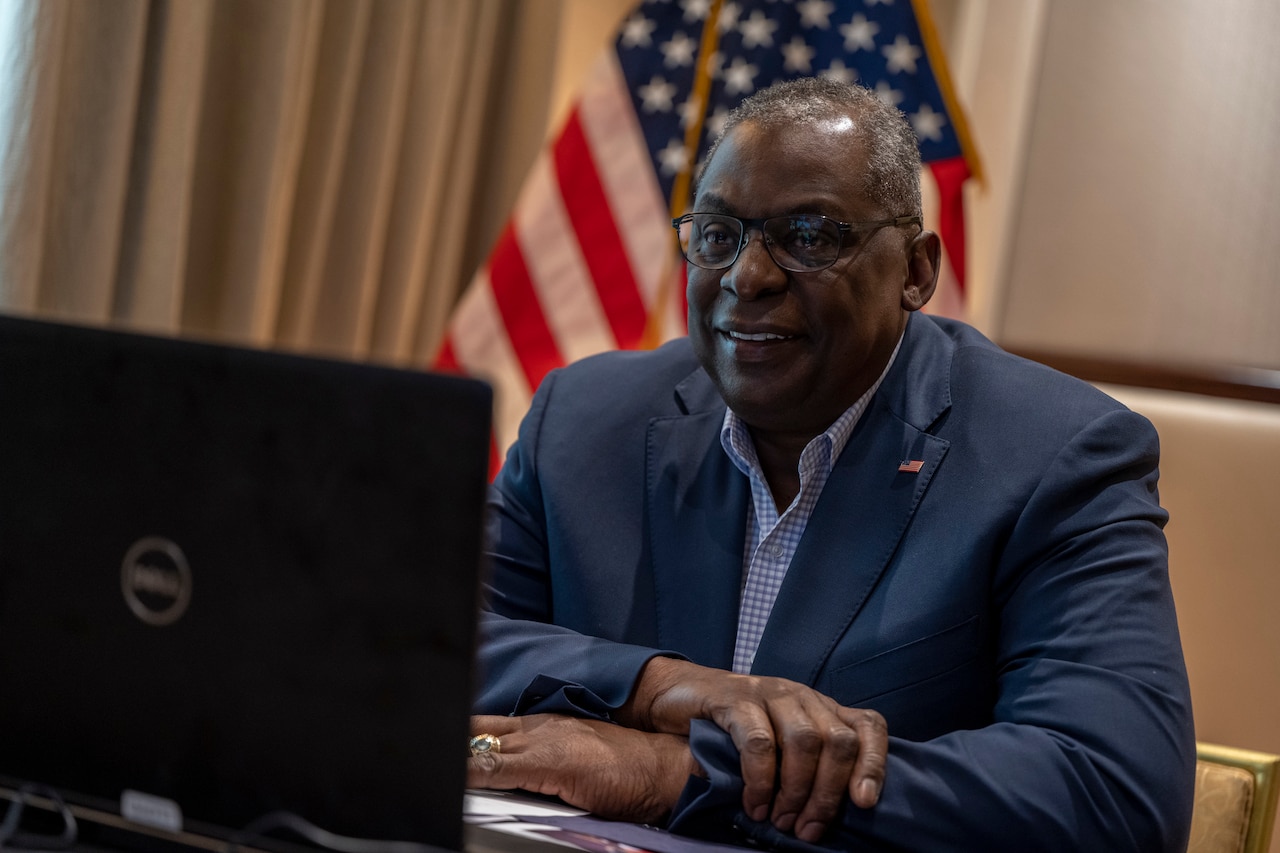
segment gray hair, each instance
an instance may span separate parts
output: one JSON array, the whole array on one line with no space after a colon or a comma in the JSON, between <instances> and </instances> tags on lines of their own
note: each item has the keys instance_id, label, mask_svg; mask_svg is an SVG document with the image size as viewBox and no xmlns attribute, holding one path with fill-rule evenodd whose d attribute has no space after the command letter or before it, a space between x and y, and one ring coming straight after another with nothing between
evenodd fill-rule
<instances>
[{"instance_id":1,"label":"gray hair","mask_svg":"<svg viewBox=\"0 0 1280 853\"><path fill-rule=\"evenodd\" d=\"M749 122L765 129L795 126L843 116L854 118L856 139L866 153L867 163L863 190L872 202L882 207L888 216L920 214L922 207L919 176L921 164L916 134L903 113L866 88L819 77L804 77L777 83L745 99L729 113L720 134L709 150L702 169L704 175L722 140L739 124Z\"/></svg>"}]
</instances>

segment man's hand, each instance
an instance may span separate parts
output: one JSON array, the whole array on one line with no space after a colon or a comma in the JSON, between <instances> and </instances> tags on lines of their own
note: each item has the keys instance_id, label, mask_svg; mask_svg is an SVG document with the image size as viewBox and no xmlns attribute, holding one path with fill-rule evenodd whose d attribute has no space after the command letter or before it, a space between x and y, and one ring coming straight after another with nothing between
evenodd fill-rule
<instances>
[{"instance_id":1,"label":"man's hand","mask_svg":"<svg viewBox=\"0 0 1280 853\"><path fill-rule=\"evenodd\" d=\"M770 820L780 831L793 832L803 840L817 842L847 794L858 807L869 808L877 802L884 781L888 744L887 726L882 716L872 710L846 708L813 689L786 679L739 675L661 656L648 662L628 703L619 711L618 718L626 724L652 731L686 735L692 718L710 719L729 733L741 756L744 785L743 803L746 813L754 820Z\"/></svg>"},{"instance_id":2,"label":"man's hand","mask_svg":"<svg viewBox=\"0 0 1280 853\"><path fill-rule=\"evenodd\" d=\"M614 724L557 715L535 715L523 717L475 716L471 721L472 735L487 733L500 737L501 753L491 752L469 758L467 783L471 788L520 789L559 797L567 803L607 818L654 824L667 818L691 774L700 772L684 737L640 731Z\"/></svg>"}]
</instances>

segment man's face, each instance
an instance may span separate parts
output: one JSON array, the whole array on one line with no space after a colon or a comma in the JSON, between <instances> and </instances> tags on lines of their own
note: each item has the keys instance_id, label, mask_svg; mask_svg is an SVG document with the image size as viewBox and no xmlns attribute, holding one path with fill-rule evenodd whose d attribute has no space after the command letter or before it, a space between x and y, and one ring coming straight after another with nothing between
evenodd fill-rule
<instances>
[{"instance_id":1,"label":"man's face","mask_svg":"<svg viewBox=\"0 0 1280 853\"><path fill-rule=\"evenodd\" d=\"M908 311L922 306L932 289L920 286L920 265L911 261L916 226L885 227L871 234L846 233L840 255L831 267L815 272L789 272L779 267L768 254L760 232L752 229L733 267L711 271L688 264L689 335L698 357L731 408L756 430L803 433L808 437L822 432L879 377L904 327ZM748 121L737 126L723 139L700 184L694 210L727 214L745 219L813 212L850 223L884 219L912 212L878 209L860 190L866 159L855 139L852 120L838 118L816 124L765 131Z\"/></svg>"}]
</instances>

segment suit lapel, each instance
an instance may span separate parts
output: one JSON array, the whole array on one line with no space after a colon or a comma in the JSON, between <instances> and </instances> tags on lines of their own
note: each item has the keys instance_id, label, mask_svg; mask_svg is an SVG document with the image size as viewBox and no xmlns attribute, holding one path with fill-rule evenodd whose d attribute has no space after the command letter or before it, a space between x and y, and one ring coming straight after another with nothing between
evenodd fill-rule
<instances>
[{"instance_id":1,"label":"suit lapel","mask_svg":"<svg viewBox=\"0 0 1280 853\"><path fill-rule=\"evenodd\" d=\"M781 587L753 665L753 673L783 676L813 685L832 648L848 628L883 573L947 449L948 443L898 421L882 407L866 414L826 483ZM897 470L903 460L923 462L918 472Z\"/></svg>"},{"instance_id":2,"label":"suit lapel","mask_svg":"<svg viewBox=\"0 0 1280 853\"><path fill-rule=\"evenodd\" d=\"M679 652L700 664L725 668L731 667L739 606L746 511L749 492L746 478L733 465L720 446L719 435L725 408L706 375L698 370L676 391L689 414L651 420L648 431L646 465L648 527L653 566L659 647Z\"/></svg>"},{"instance_id":3,"label":"suit lapel","mask_svg":"<svg viewBox=\"0 0 1280 853\"><path fill-rule=\"evenodd\" d=\"M897 360L840 456L824 488L780 590L753 664L753 673L783 676L812 685L833 648L849 627L887 567L950 443L925 432L949 406L949 369L953 348L950 339L932 323L913 316Z\"/></svg>"}]
</instances>

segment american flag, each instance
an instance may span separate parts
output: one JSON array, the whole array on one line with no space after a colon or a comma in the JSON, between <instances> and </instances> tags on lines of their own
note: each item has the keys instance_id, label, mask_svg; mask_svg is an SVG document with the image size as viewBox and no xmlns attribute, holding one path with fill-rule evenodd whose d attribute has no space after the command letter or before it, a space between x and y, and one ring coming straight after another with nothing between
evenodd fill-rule
<instances>
[{"instance_id":1,"label":"american flag","mask_svg":"<svg viewBox=\"0 0 1280 853\"><path fill-rule=\"evenodd\" d=\"M623 22L615 42L595 64L558 136L540 156L489 259L463 294L449 325L437 366L486 378L496 386L495 449L507 448L539 382L549 370L598 351L645 346L683 332L683 271L669 220L686 209L690 179L730 110L741 99L773 82L799 76L828 76L865 85L904 112L917 132L922 156L937 185L939 203L936 223L955 285L964 286L962 183L977 171L977 161L951 87L924 0L646 0Z\"/></svg>"}]
</instances>

